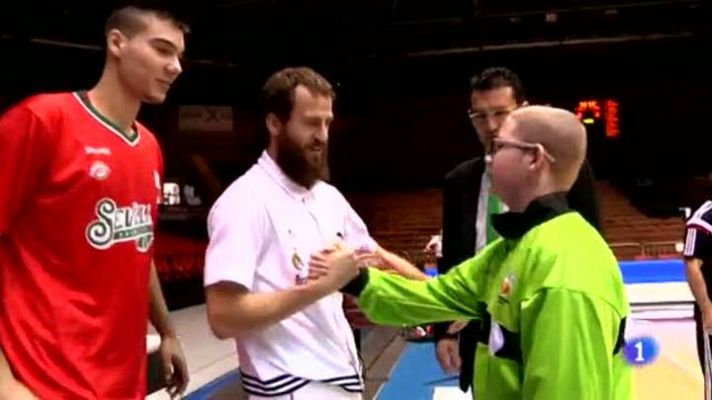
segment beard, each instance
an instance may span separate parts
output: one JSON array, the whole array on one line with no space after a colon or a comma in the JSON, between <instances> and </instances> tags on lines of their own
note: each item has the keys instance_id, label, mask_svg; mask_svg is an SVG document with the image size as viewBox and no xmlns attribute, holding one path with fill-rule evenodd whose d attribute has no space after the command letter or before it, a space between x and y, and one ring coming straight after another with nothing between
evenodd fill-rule
<instances>
[{"instance_id":1,"label":"beard","mask_svg":"<svg viewBox=\"0 0 712 400\"><path fill-rule=\"evenodd\" d=\"M329 175L328 162L328 144L316 141L312 141L304 146L300 146L288 133L286 129L278 135L278 152L276 162L287 176L300 185L309 189L319 180L328 180ZM309 147L321 146L321 152L315 152L308 150Z\"/></svg>"}]
</instances>

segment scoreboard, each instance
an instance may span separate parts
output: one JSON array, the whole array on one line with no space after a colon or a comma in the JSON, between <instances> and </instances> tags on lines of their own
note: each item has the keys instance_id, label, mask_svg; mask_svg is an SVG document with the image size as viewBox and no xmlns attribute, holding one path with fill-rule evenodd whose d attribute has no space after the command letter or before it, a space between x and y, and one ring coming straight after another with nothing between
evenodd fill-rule
<instances>
[{"instance_id":1,"label":"scoreboard","mask_svg":"<svg viewBox=\"0 0 712 400\"><path fill-rule=\"evenodd\" d=\"M586 125L601 125L604 129L605 137L611 139L616 138L620 135L619 118L619 104L617 100L613 99L590 99L579 101L575 109L576 116Z\"/></svg>"}]
</instances>

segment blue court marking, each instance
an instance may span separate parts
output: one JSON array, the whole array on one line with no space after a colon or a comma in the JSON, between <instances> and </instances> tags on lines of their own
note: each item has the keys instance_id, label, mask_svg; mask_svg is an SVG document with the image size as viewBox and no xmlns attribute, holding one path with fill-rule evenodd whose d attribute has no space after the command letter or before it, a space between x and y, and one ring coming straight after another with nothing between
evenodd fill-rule
<instances>
[{"instance_id":1,"label":"blue court marking","mask_svg":"<svg viewBox=\"0 0 712 400\"><path fill-rule=\"evenodd\" d=\"M436 386L457 386L459 377L444 374L435 357L435 351L433 342L424 342L422 343L409 343L400 358L391 376L379 393L378 400L432 400L433 393Z\"/></svg>"},{"instance_id":2,"label":"blue court marking","mask_svg":"<svg viewBox=\"0 0 712 400\"><path fill-rule=\"evenodd\" d=\"M446 375L440 367L435 355L435 345L431 342L423 343L408 343L405 350L397 363L389 380L385 383L376 400L400 400L404 399L425 400L432 400L435 387L457 387L459 383L459 377Z\"/></svg>"},{"instance_id":3,"label":"blue court marking","mask_svg":"<svg viewBox=\"0 0 712 400\"><path fill-rule=\"evenodd\" d=\"M652 260L630 261L621 261L619 264L623 275L624 283L629 284L667 282L686 282L685 263L680 259L672 259L670 260Z\"/></svg>"},{"instance_id":4,"label":"blue court marking","mask_svg":"<svg viewBox=\"0 0 712 400\"><path fill-rule=\"evenodd\" d=\"M221 376L187 396L186 395L186 400L208 400L227 386L232 384L239 383L240 377L239 371L235 370Z\"/></svg>"}]
</instances>

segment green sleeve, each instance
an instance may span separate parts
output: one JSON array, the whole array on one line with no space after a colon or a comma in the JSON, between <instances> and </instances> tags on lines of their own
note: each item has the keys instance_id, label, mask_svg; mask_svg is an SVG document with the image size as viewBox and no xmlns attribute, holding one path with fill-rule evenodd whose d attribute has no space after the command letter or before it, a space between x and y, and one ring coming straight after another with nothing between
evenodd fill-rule
<instances>
[{"instance_id":1,"label":"green sleeve","mask_svg":"<svg viewBox=\"0 0 712 400\"><path fill-rule=\"evenodd\" d=\"M620 371L617 364L621 360L614 360L614 348L618 335L621 318L608 303L580 292L563 289L549 289L540 291L530 299L522 303L521 314L521 343L523 355L524 378L522 387L523 399L541 400L548 399L568 398L574 393L578 399L612 399L617 398L614 392Z\"/></svg>"},{"instance_id":2,"label":"green sleeve","mask_svg":"<svg viewBox=\"0 0 712 400\"><path fill-rule=\"evenodd\" d=\"M482 285L483 268L478 268L482 264L482 257L477 257L466 261L451 269L448 273L426 281L409 280L398 275L387 273L373 268L368 271L368 282L359 297L358 303L360 308L372 322L387 325L414 325L426 323L464 319L474 319L478 318L477 305Z\"/></svg>"}]
</instances>

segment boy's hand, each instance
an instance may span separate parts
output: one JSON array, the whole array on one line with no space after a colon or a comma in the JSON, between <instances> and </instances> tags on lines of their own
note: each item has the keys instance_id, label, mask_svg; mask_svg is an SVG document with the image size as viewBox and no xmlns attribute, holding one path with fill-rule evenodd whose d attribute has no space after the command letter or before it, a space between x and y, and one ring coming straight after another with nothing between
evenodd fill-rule
<instances>
[{"instance_id":1,"label":"boy's hand","mask_svg":"<svg viewBox=\"0 0 712 400\"><path fill-rule=\"evenodd\" d=\"M337 244L332 247L312 255L309 264L309 275L312 280L332 290L339 290L358 275L360 271L361 264L374 257L371 253L365 253L358 254L347 247L343 244Z\"/></svg>"}]
</instances>

